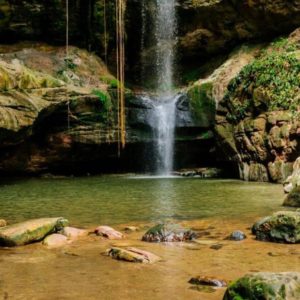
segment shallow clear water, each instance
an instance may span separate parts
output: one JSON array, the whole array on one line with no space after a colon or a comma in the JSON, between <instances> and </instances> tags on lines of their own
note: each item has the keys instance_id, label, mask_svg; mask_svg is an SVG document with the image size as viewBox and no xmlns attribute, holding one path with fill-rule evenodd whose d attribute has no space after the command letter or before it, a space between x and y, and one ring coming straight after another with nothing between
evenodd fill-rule
<instances>
[{"instance_id":1,"label":"shallow clear water","mask_svg":"<svg viewBox=\"0 0 300 300\"><path fill-rule=\"evenodd\" d=\"M239 219L246 222L254 217L267 215L279 209L283 198L282 185L255 183L249 183L231 180L205 180L193 178L155 178L115 176L105 176L103 177L71 178L63 179L26 179L4 183L0 183L0 218L6 219L10 222L16 222L31 218L62 216L68 218L73 225L87 226L99 224L122 224L136 222L154 222L167 219L189 220L206 218L223 219Z\"/></svg>"}]
</instances>

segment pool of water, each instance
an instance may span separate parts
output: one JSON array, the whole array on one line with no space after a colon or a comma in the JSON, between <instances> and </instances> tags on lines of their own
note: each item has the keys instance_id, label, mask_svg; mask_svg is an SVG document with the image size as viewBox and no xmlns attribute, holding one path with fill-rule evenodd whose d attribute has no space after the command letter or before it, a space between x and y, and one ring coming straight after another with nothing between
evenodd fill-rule
<instances>
[{"instance_id":1,"label":"pool of water","mask_svg":"<svg viewBox=\"0 0 300 300\"><path fill-rule=\"evenodd\" d=\"M68 218L73 225L88 226L99 224L122 224L136 222L155 222L168 219L183 220L189 220L206 218L229 219L251 220L255 217L267 215L274 211L279 210L284 196L281 185L258 183L250 183L234 180L205 180L194 178L157 178L118 176L101 176L97 177L53 179L25 179L6 182L0 182L0 217L5 219L12 223L32 218L62 216Z\"/></svg>"}]
</instances>

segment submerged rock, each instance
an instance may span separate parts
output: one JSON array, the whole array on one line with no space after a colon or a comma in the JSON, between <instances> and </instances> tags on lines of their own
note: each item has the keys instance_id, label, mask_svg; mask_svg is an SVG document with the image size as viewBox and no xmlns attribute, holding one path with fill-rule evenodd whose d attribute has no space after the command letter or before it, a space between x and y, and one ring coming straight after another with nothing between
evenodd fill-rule
<instances>
[{"instance_id":1,"label":"submerged rock","mask_svg":"<svg viewBox=\"0 0 300 300\"><path fill-rule=\"evenodd\" d=\"M81 236L85 235L87 233L86 230L79 229L71 227L64 227L60 232L60 233L68 238L73 239L78 237Z\"/></svg>"},{"instance_id":2,"label":"submerged rock","mask_svg":"<svg viewBox=\"0 0 300 300\"><path fill-rule=\"evenodd\" d=\"M295 207L300 207L300 186L298 186L292 189L292 190L286 197L283 204L284 206Z\"/></svg>"},{"instance_id":3,"label":"submerged rock","mask_svg":"<svg viewBox=\"0 0 300 300\"><path fill-rule=\"evenodd\" d=\"M19 246L39 241L49 234L54 233L60 230L68 224L68 220L61 218L45 218L30 220L21 223L10 225L0 229L0 246L9 246L7 247Z\"/></svg>"},{"instance_id":4,"label":"submerged rock","mask_svg":"<svg viewBox=\"0 0 300 300\"><path fill-rule=\"evenodd\" d=\"M244 232L237 230L239 231L235 231L230 234L227 239L235 241L240 241L246 239L246 234Z\"/></svg>"},{"instance_id":5,"label":"submerged rock","mask_svg":"<svg viewBox=\"0 0 300 300\"><path fill-rule=\"evenodd\" d=\"M228 285L226 281L224 280L218 279L213 277L199 276L190 279L189 283L196 285L212 286L215 287L225 287Z\"/></svg>"},{"instance_id":6,"label":"submerged rock","mask_svg":"<svg viewBox=\"0 0 300 300\"><path fill-rule=\"evenodd\" d=\"M108 226L100 226L95 229L95 231L96 235L101 236L102 236L111 240L122 239L124 237L123 234Z\"/></svg>"},{"instance_id":7,"label":"submerged rock","mask_svg":"<svg viewBox=\"0 0 300 300\"><path fill-rule=\"evenodd\" d=\"M300 243L300 212L296 211L295 212L291 211L282 211L273 214L272 216L266 217L260 220L253 225L252 230L253 234L255 234L257 239L263 241L267 241L285 243Z\"/></svg>"},{"instance_id":8,"label":"submerged rock","mask_svg":"<svg viewBox=\"0 0 300 300\"><path fill-rule=\"evenodd\" d=\"M177 224L167 223L162 223L164 224L159 224L151 228L146 232L142 238L143 241L150 242L175 242L188 241L192 240L197 237L196 233L192 231L189 229L182 228L181 226Z\"/></svg>"},{"instance_id":9,"label":"submerged rock","mask_svg":"<svg viewBox=\"0 0 300 300\"><path fill-rule=\"evenodd\" d=\"M107 250L107 255L111 256L113 258L118 260L122 260L130 262L141 263L154 263L161 260L161 258L149 252L135 248L131 247L124 249L116 247Z\"/></svg>"},{"instance_id":10,"label":"submerged rock","mask_svg":"<svg viewBox=\"0 0 300 300\"><path fill-rule=\"evenodd\" d=\"M7 222L3 219L0 219L0 227L4 227L7 226Z\"/></svg>"},{"instance_id":11,"label":"submerged rock","mask_svg":"<svg viewBox=\"0 0 300 300\"><path fill-rule=\"evenodd\" d=\"M124 228L124 231L130 233L135 232L139 230L139 228L135 226L128 226Z\"/></svg>"},{"instance_id":12,"label":"submerged rock","mask_svg":"<svg viewBox=\"0 0 300 300\"><path fill-rule=\"evenodd\" d=\"M209 178L217 178L221 176L222 171L221 169L213 168L199 168L195 169L184 169L177 172L174 172L174 175L179 176L186 177L190 177Z\"/></svg>"},{"instance_id":13,"label":"submerged rock","mask_svg":"<svg viewBox=\"0 0 300 300\"><path fill-rule=\"evenodd\" d=\"M44 239L43 244L48 247L53 248L55 248L63 246L67 244L68 243L68 239L65 235L59 234L51 234Z\"/></svg>"},{"instance_id":14,"label":"submerged rock","mask_svg":"<svg viewBox=\"0 0 300 300\"><path fill-rule=\"evenodd\" d=\"M300 273L294 272L287 273L256 273L245 276L232 283L228 288L224 297L223 300L229 300L246 299L253 300L257 299L266 300L272 299L283 300L295 300L300 299Z\"/></svg>"}]
</instances>

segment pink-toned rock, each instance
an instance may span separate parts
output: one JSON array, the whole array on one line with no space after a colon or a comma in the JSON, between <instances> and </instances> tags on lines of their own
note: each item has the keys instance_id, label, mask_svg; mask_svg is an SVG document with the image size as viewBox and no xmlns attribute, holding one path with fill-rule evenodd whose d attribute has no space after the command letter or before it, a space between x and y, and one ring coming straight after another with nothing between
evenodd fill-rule
<instances>
[{"instance_id":1,"label":"pink-toned rock","mask_svg":"<svg viewBox=\"0 0 300 300\"><path fill-rule=\"evenodd\" d=\"M54 248L61 247L67 244L68 242L68 238L65 236L61 234L52 234L48 236L43 240L43 244L48 247L50 248Z\"/></svg>"},{"instance_id":2,"label":"pink-toned rock","mask_svg":"<svg viewBox=\"0 0 300 300\"><path fill-rule=\"evenodd\" d=\"M122 233L119 232L108 226L100 226L95 229L95 231L96 235L101 236L102 236L111 240L123 239L122 238L124 237Z\"/></svg>"},{"instance_id":3,"label":"pink-toned rock","mask_svg":"<svg viewBox=\"0 0 300 300\"><path fill-rule=\"evenodd\" d=\"M74 239L87 234L87 231L85 230L80 229L71 227L65 227L59 232L63 235L70 239Z\"/></svg>"}]
</instances>

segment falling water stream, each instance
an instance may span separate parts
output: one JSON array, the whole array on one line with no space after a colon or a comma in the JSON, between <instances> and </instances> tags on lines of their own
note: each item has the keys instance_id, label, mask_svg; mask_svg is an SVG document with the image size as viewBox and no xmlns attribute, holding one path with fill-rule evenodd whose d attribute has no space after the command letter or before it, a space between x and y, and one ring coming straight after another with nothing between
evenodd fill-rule
<instances>
[{"instance_id":1,"label":"falling water stream","mask_svg":"<svg viewBox=\"0 0 300 300\"><path fill-rule=\"evenodd\" d=\"M156 0L156 6L154 18L155 27L154 32L156 47L154 62L155 62L155 89L153 94L146 97L153 102L153 108L151 114L154 143L155 169L157 175L170 175L173 169L174 143L176 116L176 103L179 96L175 94L173 90L174 82L174 68L176 44L177 23L176 18L175 0ZM142 47L144 47L145 22L146 24L144 4L146 3L143 1L142 17L143 21L142 40Z\"/></svg>"}]
</instances>

